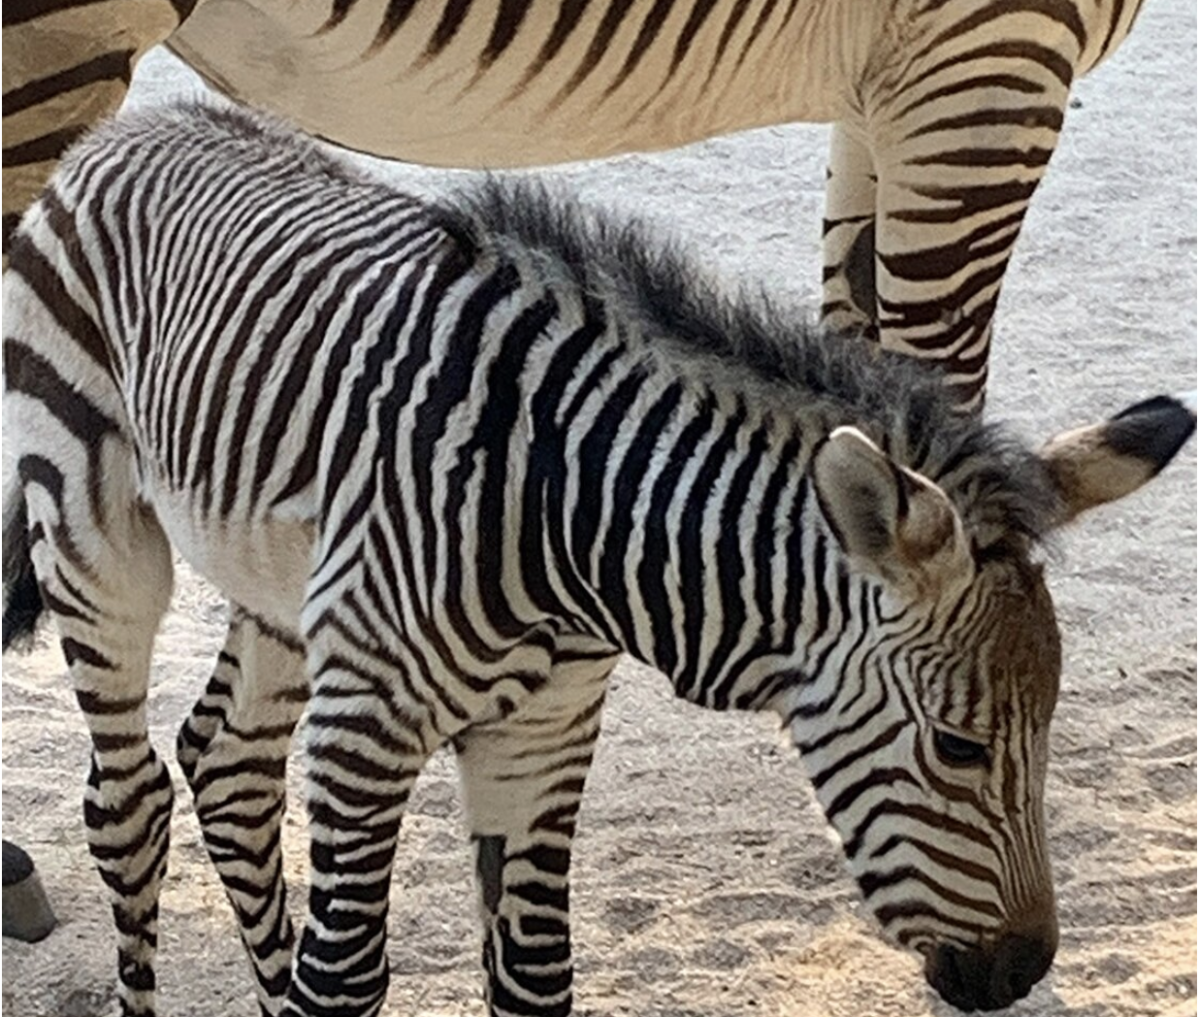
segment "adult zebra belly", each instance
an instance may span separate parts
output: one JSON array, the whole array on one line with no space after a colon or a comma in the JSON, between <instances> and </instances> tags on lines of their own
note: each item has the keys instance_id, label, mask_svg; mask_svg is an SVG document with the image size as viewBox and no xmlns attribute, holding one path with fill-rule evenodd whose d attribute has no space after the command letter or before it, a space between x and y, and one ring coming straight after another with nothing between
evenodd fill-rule
<instances>
[{"instance_id":1,"label":"adult zebra belly","mask_svg":"<svg viewBox=\"0 0 1199 1017\"><path fill-rule=\"evenodd\" d=\"M871 45L876 44L875 7L856 0L465 0L290 0L204 0L167 43L219 89L239 100L283 114L311 133L360 151L429 164L471 167L513 167L597 157L626 151L659 149L770 123L847 119Z\"/></svg>"}]
</instances>

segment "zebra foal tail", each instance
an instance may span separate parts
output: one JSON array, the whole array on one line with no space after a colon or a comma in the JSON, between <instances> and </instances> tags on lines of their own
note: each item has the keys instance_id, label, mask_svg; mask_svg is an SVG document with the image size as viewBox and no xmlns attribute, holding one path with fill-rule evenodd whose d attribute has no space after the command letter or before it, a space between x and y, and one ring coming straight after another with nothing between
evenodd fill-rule
<instances>
[{"instance_id":1,"label":"zebra foal tail","mask_svg":"<svg viewBox=\"0 0 1199 1017\"><path fill-rule=\"evenodd\" d=\"M22 486L15 472L5 483L2 544L4 605L3 612L3 650L8 651L10 647L21 648L30 641L45 607L32 562L26 505Z\"/></svg>"}]
</instances>

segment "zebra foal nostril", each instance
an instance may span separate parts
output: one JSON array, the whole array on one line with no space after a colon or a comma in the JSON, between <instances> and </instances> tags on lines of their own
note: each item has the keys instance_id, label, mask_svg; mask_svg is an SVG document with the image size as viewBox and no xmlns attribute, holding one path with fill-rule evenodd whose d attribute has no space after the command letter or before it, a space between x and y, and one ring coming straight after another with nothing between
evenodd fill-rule
<instances>
[{"instance_id":1,"label":"zebra foal nostril","mask_svg":"<svg viewBox=\"0 0 1199 1017\"><path fill-rule=\"evenodd\" d=\"M948 944L942 944L926 954L925 975L929 985L937 991L945 1001L962 1010L971 1011L979 1008L977 988L980 984L971 958L976 954Z\"/></svg>"},{"instance_id":2,"label":"zebra foal nostril","mask_svg":"<svg viewBox=\"0 0 1199 1017\"><path fill-rule=\"evenodd\" d=\"M1001 940L996 948L993 966L993 996L1001 998L1006 996L1013 1000L1024 997L1031 989L1048 971L1056 951L1056 936L1043 938L1020 935L1010 935Z\"/></svg>"}]
</instances>

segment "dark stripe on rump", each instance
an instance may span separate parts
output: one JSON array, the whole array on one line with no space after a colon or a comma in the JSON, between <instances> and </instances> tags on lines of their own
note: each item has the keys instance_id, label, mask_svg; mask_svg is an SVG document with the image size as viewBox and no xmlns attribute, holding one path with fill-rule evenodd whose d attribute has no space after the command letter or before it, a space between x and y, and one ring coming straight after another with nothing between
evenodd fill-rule
<instances>
[{"instance_id":1,"label":"dark stripe on rump","mask_svg":"<svg viewBox=\"0 0 1199 1017\"><path fill-rule=\"evenodd\" d=\"M15 114L42 102L81 87L102 81L119 80L127 86L131 80L133 49L123 49L109 52L63 71L32 80L3 94L3 112L6 117Z\"/></svg>"},{"instance_id":2,"label":"dark stripe on rump","mask_svg":"<svg viewBox=\"0 0 1199 1017\"><path fill-rule=\"evenodd\" d=\"M62 378L51 364L23 343L8 338L5 342L5 362L6 388L9 393L19 393L37 401L77 439L90 449L94 449L106 436L120 432L117 423L100 410L73 385ZM94 452L89 458L89 465L94 469L99 465Z\"/></svg>"},{"instance_id":3,"label":"dark stripe on rump","mask_svg":"<svg viewBox=\"0 0 1199 1017\"><path fill-rule=\"evenodd\" d=\"M90 125L72 125L40 136L25 142L3 148L1 161L4 168L29 165L59 159L67 149L89 129Z\"/></svg>"},{"instance_id":4,"label":"dark stripe on rump","mask_svg":"<svg viewBox=\"0 0 1199 1017\"><path fill-rule=\"evenodd\" d=\"M948 73L953 82L965 81L962 76L962 68L976 62L982 63L997 60L1018 61L1041 67L1046 70L1067 87L1071 84L1074 74L1074 64L1054 49L1037 43L1024 40L1004 40L978 46L966 52L955 54L925 70L921 75L919 83L912 83L913 94L919 96L921 92L919 85L942 73Z\"/></svg>"},{"instance_id":5,"label":"dark stripe on rump","mask_svg":"<svg viewBox=\"0 0 1199 1017\"><path fill-rule=\"evenodd\" d=\"M108 0L6 0L1 6L0 23L7 27L28 22L51 14L73 9L92 6L98 3L104 3Z\"/></svg>"},{"instance_id":6,"label":"dark stripe on rump","mask_svg":"<svg viewBox=\"0 0 1199 1017\"><path fill-rule=\"evenodd\" d=\"M108 345L103 334L88 312L69 294L62 278L39 249L28 238L21 236L13 246L10 261L10 271L25 280L45 310L49 312L61 329L93 363L110 375L112 371ZM21 343L22 354L8 346L12 339L5 339L5 372L11 387L14 372L20 372L23 368L21 362L27 357L48 366L48 362ZM69 249L76 236L72 234L61 239Z\"/></svg>"},{"instance_id":7,"label":"dark stripe on rump","mask_svg":"<svg viewBox=\"0 0 1199 1017\"><path fill-rule=\"evenodd\" d=\"M989 22L999 22L1015 14L1024 13L1040 14L1066 28L1074 38L1080 51L1085 48L1087 39L1085 26L1078 12L1078 4L1072 0L990 0L992 1L954 22L951 26L928 42L925 47L914 54L914 59L919 59L945 48L948 42L969 34L985 25L990 29ZM1002 28L995 28L995 32L1001 36L1005 34Z\"/></svg>"}]
</instances>

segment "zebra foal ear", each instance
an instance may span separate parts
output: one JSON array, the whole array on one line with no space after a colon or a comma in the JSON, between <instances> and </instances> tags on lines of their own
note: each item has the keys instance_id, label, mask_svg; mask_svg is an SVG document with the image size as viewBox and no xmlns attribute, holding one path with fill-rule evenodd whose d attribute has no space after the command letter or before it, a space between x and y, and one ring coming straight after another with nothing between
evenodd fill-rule
<instances>
[{"instance_id":1,"label":"zebra foal ear","mask_svg":"<svg viewBox=\"0 0 1199 1017\"><path fill-rule=\"evenodd\" d=\"M1087 509L1116 500L1134 491L1157 474L1174 456L1196 429L1195 394L1180 398L1158 396L1131 406L1107 421L1069 431L1050 439L1038 453L1059 496L1061 506L1055 525L1063 525Z\"/></svg>"},{"instance_id":2,"label":"zebra foal ear","mask_svg":"<svg viewBox=\"0 0 1199 1017\"><path fill-rule=\"evenodd\" d=\"M816 452L811 467L814 488L824 516L841 546L856 567L876 575L909 596L928 596L954 576L968 578L972 563L959 516L944 491L924 477L897 464L866 436L853 427L838 427Z\"/></svg>"}]
</instances>

